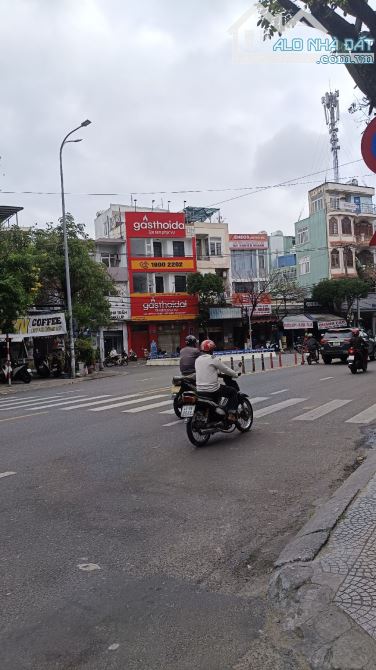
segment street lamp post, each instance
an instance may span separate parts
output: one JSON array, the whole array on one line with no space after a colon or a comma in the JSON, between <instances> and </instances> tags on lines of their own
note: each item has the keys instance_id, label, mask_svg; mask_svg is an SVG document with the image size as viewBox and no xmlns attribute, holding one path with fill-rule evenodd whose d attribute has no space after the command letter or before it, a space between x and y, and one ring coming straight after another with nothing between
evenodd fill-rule
<instances>
[{"instance_id":1,"label":"street lamp post","mask_svg":"<svg viewBox=\"0 0 376 670\"><path fill-rule=\"evenodd\" d=\"M65 195L64 190L63 170L62 159L62 152L64 145L68 142L77 142L81 141L80 139L72 140L67 140L71 135L81 128L89 125L91 121L87 119L81 123L78 127L69 132L65 137L61 143L59 156L60 158L60 171L61 189L62 211L63 233L65 268L66 280L67 305L69 328L71 377L71 378L75 378L75 350L74 345L73 322L71 290L70 278L69 255L68 242L66 224Z\"/></svg>"}]
</instances>

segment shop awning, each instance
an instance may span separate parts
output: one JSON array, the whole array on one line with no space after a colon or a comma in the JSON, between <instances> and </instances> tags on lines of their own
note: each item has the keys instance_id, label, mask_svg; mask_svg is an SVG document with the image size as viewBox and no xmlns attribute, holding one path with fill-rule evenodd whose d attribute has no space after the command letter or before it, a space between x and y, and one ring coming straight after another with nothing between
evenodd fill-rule
<instances>
[{"instance_id":1,"label":"shop awning","mask_svg":"<svg viewBox=\"0 0 376 670\"><path fill-rule=\"evenodd\" d=\"M318 329L321 330L346 327L347 323L345 319L334 315L328 314L313 314L308 316L315 322L317 322Z\"/></svg>"},{"instance_id":2,"label":"shop awning","mask_svg":"<svg viewBox=\"0 0 376 670\"><path fill-rule=\"evenodd\" d=\"M290 315L283 318L282 323L283 321L283 326L285 330L303 330L313 328L313 320L309 317L303 314L304 315Z\"/></svg>"}]
</instances>

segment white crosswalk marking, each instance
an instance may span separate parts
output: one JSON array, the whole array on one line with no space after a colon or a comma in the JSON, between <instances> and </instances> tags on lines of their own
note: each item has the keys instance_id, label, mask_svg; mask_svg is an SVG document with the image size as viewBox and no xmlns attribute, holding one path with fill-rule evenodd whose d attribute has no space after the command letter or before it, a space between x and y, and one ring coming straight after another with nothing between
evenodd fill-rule
<instances>
[{"instance_id":1,"label":"white crosswalk marking","mask_svg":"<svg viewBox=\"0 0 376 670\"><path fill-rule=\"evenodd\" d=\"M13 409L19 407L24 407L31 406L38 403L45 401L49 401L58 400L59 398L63 399L64 395L63 397L60 393L59 395L55 395L46 397L29 399L17 400L13 399L12 401L2 402L0 404L0 410L3 411L7 410L11 408Z\"/></svg>"},{"instance_id":2,"label":"white crosswalk marking","mask_svg":"<svg viewBox=\"0 0 376 670\"><path fill-rule=\"evenodd\" d=\"M312 421L324 416L349 403L351 400L334 399L316 408L309 411L298 416L293 419L295 421Z\"/></svg>"},{"instance_id":3,"label":"white crosswalk marking","mask_svg":"<svg viewBox=\"0 0 376 670\"><path fill-rule=\"evenodd\" d=\"M285 389L287 388L276 391L272 392L271 395L277 395L288 391L290 389Z\"/></svg>"},{"instance_id":4,"label":"white crosswalk marking","mask_svg":"<svg viewBox=\"0 0 376 670\"><path fill-rule=\"evenodd\" d=\"M254 417L259 418L279 411L288 407L293 406L306 400L306 398L293 398L274 404L273 404L258 410L254 411Z\"/></svg>"},{"instance_id":5,"label":"white crosswalk marking","mask_svg":"<svg viewBox=\"0 0 376 670\"><path fill-rule=\"evenodd\" d=\"M359 413L346 421L347 423L362 424L367 424L376 419L376 403L365 410Z\"/></svg>"},{"instance_id":6,"label":"white crosswalk marking","mask_svg":"<svg viewBox=\"0 0 376 670\"><path fill-rule=\"evenodd\" d=\"M170 409L166 410L159 412L161 414L166 414L171 415L175 413L174 409Z\"/></svg>"},{"instance_id":7,"label":"white crosswalk marking","mask_svg":"<svg viewBox=\"0 0 376 670\"><path fill-rule=\"evenodd\" d=\"M47 403L49 404L44 404L40 405L39 403L36 405L24 407L25 410L30 411L53 408L54 407L60 407L61 405L72 404L72 399L62 399L60 400ZM89 397L84 395L85 396L76 396L76 398L80 398L83 400L89 399ZM18 409L18 407L16 408L11 408L14 409Z\"/></svg>"},{"instance_id":8,"label":"white crosswalk marking","mask_svg":"<svg viewBox=\"0 0 376 670\"><path fill-rule=\"evenodd\" d=\"M136 408L134 408L127 410L123 410L123 413L136 413L149 410L152 409L167 405L172 401L168 400L163 402L158 403L154 403L150 405L147 405Z\"/></svg>"},{"instance_id":9,"label":"white crosswalk marking","mask_svg":"<svg viewBox=\"0 0 376 670\"><path fill-rule=\"evenodd\" d=\"M33 411L39 409L44 409L50 407L58 406L61 404L71 403L73 402L72 398L68 399L64 397L58 398L53 397L49 399L43 399L36 401L32 403L11 405L6 408L0 408L0 411L15 411L19 409L23 409L27 411ZM86 399L88 396L75 396L78 398Z\"/></svg>"},{"instance_id":10,"label":"white crosswalk marking","mask_svg":"<svg viewBox=\"0 0 376 670\"><path fill-rule=\"evenodd\" d=\"M269 399L269 397L256 397L252 398L249 398L249 399L252 404L256 404L264 401Z\"/></svg>"},{"instance_id":11,"label":"white crosswalk marking","mask_svg":"<svg viewBox=\"0 0 376 670\"><path fill-rule=\"evenodd\" d=\"M76 409L80 409L90 407L93 405L100 405L108 403L114 401L122 400L128 398L133 398L140 394L132 394L124 396L113 397L108 394L107 395L97 396L88 399L83 401L79 401L75 404L71 406L61 408L61 411L71 411ZM99 400L95 400L95 398L106 398ZM104 409L108 409L107 405ZM140 401L144 399L139 398Z\"/></svg>"},{"instance_id":12,"label":"white crosswalk marking","mask_svg":"<svg viewBox=\"0 0 376 670\"><path fill-rule=\"evenodd\" d=\"M142 398L138 397L137 399L114 403L106 406L97 408L89 409L89 411L94 412L106 411L106 410L137 403L162 398L167 396L167 394L161 394L145 397L144 393ZM172 401L167 401L170 402Z\"/></svg>"}]
</instances>

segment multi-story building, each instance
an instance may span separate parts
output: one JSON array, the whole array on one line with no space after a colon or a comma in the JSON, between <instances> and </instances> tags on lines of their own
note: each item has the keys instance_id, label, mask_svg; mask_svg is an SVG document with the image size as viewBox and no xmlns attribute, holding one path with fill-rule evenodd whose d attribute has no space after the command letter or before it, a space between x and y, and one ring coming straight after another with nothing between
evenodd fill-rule
<instances>
[{"instance_id":1,"label":"multi-story building","mask_svg":"<svg viewBox=\"0 0 376 670\"><path fill-rule=\"evenodd\" d=\"M280 260L280 257L288 256L293 248L295 244L295 240L294 236L284 235L283 231L278 230L275 232L270 234L269 239L269 245L270 267L271 270L276 269L282 267Z\"/></svg>"},{"instance_id":2,"label":"multi-story building","mask_svg":"<svg viewBox=\"0 0 376 670\"><path fill-rule=\"evenodd\" d=\"M231 270L233 302L237 304L240 301L235 298L240 295L250 293L254 291L258 292L267 278L269 274L268 237L267 232L263 232L256 234L229 234L229 245L231 257Z\"/></svg>"},{"instance_id":3,"label":"multi-story building","mask_svg":"<svg viewBox=\"0 0 376 670\"><path fill-rule=\"evenodd\" d=\"M191 216L196 238L197 252L197 271L203 274L214 273L222 277L224 281L225 291L228 297L230 293L230 262L228 224L221 221L219 216L217 221L205 220L194 220L194 211ZM197 216L201 210L201 208L197 208ZM196 208L189 208L190 211Z\"/></svg>"},{"instance_id":4,"label":"multi-story building","mask_svg":"<svg viewBox=\"0 0 376 670\"><path fill-rule=\"evenodd\" d=\"M128 350L128 331L127 324L130 318L129 280L126 247L125 222L125 213L129 208L123 205L117 205L111 204L107 210L98 213L95 222L95 232L96 260L103 263L107 268L108 272L114 281L118 292L118 296L109 298L111 306L111 313L112 321L108 328L100 330L98 343L102 357L115 347L119 353L123 349Z\"/></svg>"},{"instance_id":5,"label":"multi-story building","mask_svg":"<svg viewBox=\"0 0 376 670\"><path fill-rule=\"evenodd\" d=\"M175 213L143 210L143 211L126 211L125 218L131 312L130 322L128 326L128 344L138 355L142 355L144 348L149 349L153 339L160 350L172 353L184 345L185 336L195 331L195 323L198 313L197 297L187 294L187 275L197 270L194 227L186 225L184 212Z\"/></svg>"},{"instance_id":6,"label":"multi-story building","mask_svg":"<svg viewBox=\"0 0 376 670\"><path fill-rule=\"evenodd\" d=\"M373 265L375 261L375 252L368 247L373 233L376 220L376 208L372 201L374 187L359 186L355 179L346 184L325 183L309 191L308 195L309 205L309 217L295 223L295 232L297 263L297 280L302 287L311 288L322 279L330 278L357 277L357 265Z\"/></svg>"}]
</instances>

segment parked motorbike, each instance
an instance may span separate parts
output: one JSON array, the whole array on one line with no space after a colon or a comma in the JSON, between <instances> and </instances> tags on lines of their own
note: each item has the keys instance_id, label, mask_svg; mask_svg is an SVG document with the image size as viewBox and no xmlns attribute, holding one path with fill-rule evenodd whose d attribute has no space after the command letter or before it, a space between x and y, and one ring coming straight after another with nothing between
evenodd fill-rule
<instances>
[{"instance_id":1,"label":"parked motorbike","mask_svg":"<svg viewBox=\"0 0 376 670\"><path fill-rule=\"evenodd\" d=\"M48 378L50 375L50 369L48 363L46 359L34 359L34 361L35 369L38 375L39 376L43 378Z\"/></svg>"},{"instance_id":2,"label":"parked motorbike","mask_svg":"<svg viewBox=\"0 0 376 670\"><path fill-rule=\"evenodd\" d=\"M131 350L128 357L129 361L135 362L139 359L137 359L137 354L133 351Z\"/></svg>"},{"instance_id":3,"label":"parked motorbike","mask_svg":"<svg viewBox=\"0 0 376 670\"><path fill-rule=\"evenodd\" d=\"M347 362L349 368L352 374L356 374L358 370L362 370L363 372L367 372L368 358L369 357L363 356L363 352L356 350L351 346L348 351L348 355Z\"/></svg>"},{"instance_id":4,"label":"parked motorbike","mask_svg":"<svg viewBox=\"0 0 376 670\"><path fill-rule=\"evenodd\" d=\"M12 382L18 381L22 381L25 383L30 383L32 379L32 374L31 369L29 369L26 363L12 363L10 373ZM5 384L8 380L8 374L7 363L4 363L0 370L0 381Z\"/></svg>"},{"instance_id":5,"label":"parked motorbike","mask_svg":"<svg viewBox=\"0 0 376 670\"><path fill-rule=\"evenodd\" d=\"M187 419L186 429L188 438L193 445L197 447L202 447L206 445L212 435L218 432L230 433L237 429L241 432L245 432L249 431L253 423L253 409L247 394L241 392L237 383L234 379L223 376L225 383L234 386L238 392L237 419L234 424L228 420L227 410L228 398L221 398L218 403L208 398L193 391L187 391L183 393L183 404L181 412L181 417Z\"/></svg>"},{"instance_id":6,"label":"parked motorbike","mask_svg":"<svg viewBox=\"0 0 376 670\"><path fill-rule=\"evenodd\" d=\"M172 389L173 407L175 413L178 418L182 418L181 413L183 402L182 397L184 392L189 391L196 391L195 382L195 375L186 377L184 376L175 376L172 381L173 383Z\"/></svg>"}]
</instances>

